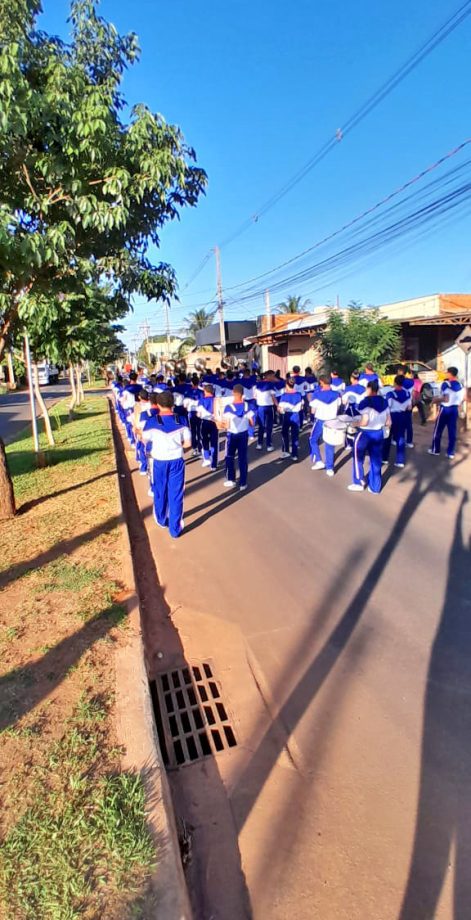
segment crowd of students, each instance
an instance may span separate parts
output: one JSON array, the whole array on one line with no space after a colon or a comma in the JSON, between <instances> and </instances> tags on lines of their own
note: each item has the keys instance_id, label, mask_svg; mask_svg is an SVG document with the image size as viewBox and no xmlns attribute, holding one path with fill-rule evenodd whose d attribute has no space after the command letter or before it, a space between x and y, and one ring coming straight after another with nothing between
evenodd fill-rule
<instances>
[{"instance_id":1,"label":"crowd of students","mask_svg":"<svg viewBox=\"0 0 471 920\"><path fill-rule=\"evenodd\" d=\"M140 473L150 478L149 494L153 497L155 520L160 527L168 527L171 537L178 537L183 530L183 504L185 473L184 450L191 450L193 457L202 457L202 466L213 472L218 468L221 430L226 431L225 471L224 488L236 489L236 459L239 472L239 490L247 489L249 441L256 438L256 450L273 452L273 431L276 424L281 426L281 457L298 462L300 432L308 421L311 427L309 440L312 469L334 477L335 444L345 441L352 454L352 480L349 491L381 492L381 466L389 462L391 447L395 448L394 466L404 468L408 448L414 448L412 410L416 405L423 425L426 417L421 395L422 382L405 367L401 368L392 386L385 386L371 364L367 363L363 371L353 373L347 383L335 371L317 377L309 367L302 373L296 366L284 380L277 371L255 374L247 367L237 372L217 370L210 374L188 376L184 374L167 380L161 375L131 372L126 380L119 375L112 384L116 409L130 443L135 450ZM430 454L439 456L444 429L448 432L448 459L454 458L459 408L464 398L464 389L458 379L457 368L450 367L441 389ZM331 433L341 431L339 442ZM369 469L364 468L368 457Z\"/></svg>"}]
</instances>

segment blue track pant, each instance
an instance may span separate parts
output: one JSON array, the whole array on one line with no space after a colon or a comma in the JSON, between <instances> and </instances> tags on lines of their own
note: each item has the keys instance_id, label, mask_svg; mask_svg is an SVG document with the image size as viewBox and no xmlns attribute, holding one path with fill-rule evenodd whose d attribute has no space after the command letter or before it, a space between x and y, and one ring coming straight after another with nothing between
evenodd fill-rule
<instances>
[{"instance_id":1,"label":"blue track pant","mask_svg":"<svg viewBox=\"0 0 471 920\"><path fill-rule=\"evenodd\" d=\"M201 423L201 435L204 460L211 460L211 469L216 470L218 462L218 449L219 433L216 424L211 420L207 419L203 419Z\"/></svg>"},{"instance_id":2,"label":"blue track pant","mask_svg":"<svg viewBox=\"0 0 471 920\"><path fill-rule=\"evenodd\" d=\"M448 432L448 447L447 452L448 456L453 455L455 451L457 431L458 415L458 406L453 406L447 407L442 405L439 410L435 424L432 442L432 450L437 453L440 453L441 445L441 439L444 429L447 428Z\"/></svg>"},{"instance_id":3,"label":"blue track pant","mask_svg":"<svg viewBox=\"0 0 471 920\"><path fill-rule=\"evenodd\" d=\"M293 457L298 457L299 438L300 424L291 420L290 413L286 413L283 415L282 428L282 451L288 453L290 452L290 439L291 441L291 452Z\"/></svg>"},{"instance_id":4,"label":"blue track pant","mask_svg":"<svg viewBox=\"0 0 471 920\"><path fill-rule=\"evenodd\" d=\"M314 422L314 423L309 442L310 443L311 459L317 462L322 461L319 443L322 438L323 432L323 423L320 419ZM335 449L333 445L325 444L325 463L326 469L333 470L335 457Z\"/></svg>"},{"instance_id":5,"label":"blue track pant","mask_svg":"<svg viewBox=\"0 0 471 920\"><path fill-rule=\"evenodd\" d=\"M174 538L178 537L182 529L183 515L183 505L185 474L184 459L162 461L154 459L153 465L154 515L158 524L162 526L168 526L170 534Z\"/></svg>"},{"instance_id":6,"label":"blue track pant","mask_svg":"<svg viewBox=\"0 0 471 920\"><path fill-rule=\"evenodd\" d=\"M228 480L235 481L235 457L237 453L240 477L240 486L247 485L248 463L248 432L241 432L239 433L228 433L227 439L226 460L226 474Z\"/></svg>"},{"instance_id":7,"label":"blue track pant","mask_svg":"<svg viewBox=\"0 0 471 920\"><path fill-rule=\"evenodd\" d=\"M268 447L272 446L272 435L274 420L274 410L273 406L257 406L258 436L258 445L263 446L264 434L266 437L266 446Z\"/></svg>"},{"instance_id":8,"label":"blue track pant","mask_svg":"<svg viewBox=\"0 0 471 920\"><path fill-rule=\"evenodd\" d=\"M353 448L353 483L358 484L364 484L366 480L364 469L364 463L365 457L368 453L370 460L370 468L367 480L368 486L371 491L377 493L381 492L381 468L383 452L383 444L384 438L382 429L378 430L369 430L359 431L355 438Z\"/></svg>"},{"instance_id":9,"label":"blue track pant","mask_svg":"<svg viewBox=\"0 0 471 920\"><path fill-rule=\"evenodd\" d=\"M145 473L147 472L148 468L148 462L146 445L142 441L138 440L136 442L136 459L139 464L139 471Z\"/></svg>"},{"instance_id":10,"label":"blue track pant","mask_svg":"<svg viewBox=\"0 0 471 920\"><path fill-rule=\"evenodd\" d=\"M391 436L383 441L383 460L388 460L391 446L391 440L395 440L396 444L396 463L405 464L406 456L406 436L408 421L407 417L410 413L406 411L404 412L391 412Z\"/></svg>"},{"instance_id":11,"label":"blue track pant","mask_svg":"<svg viewBox=\"0 0 471 920\"><path fill-rule=\"evenodd\" d=\"M406 410L404 414L405 414L406 418L406 442L409 446L413 445L414 441L413 429L412 410Z\"/></svg>"},{"instance_id":12,"label":"blue track pant","mask_svg":"<svg viewBox=\"0 0 471 920\"><path fill-rule=\"evenodd\" d=\"M189 418L189 422L191 434L191 445L193 450L201 451L202 444L201 439L201 419L194 413L190 413Z\"/></svg>"}]
</instances>

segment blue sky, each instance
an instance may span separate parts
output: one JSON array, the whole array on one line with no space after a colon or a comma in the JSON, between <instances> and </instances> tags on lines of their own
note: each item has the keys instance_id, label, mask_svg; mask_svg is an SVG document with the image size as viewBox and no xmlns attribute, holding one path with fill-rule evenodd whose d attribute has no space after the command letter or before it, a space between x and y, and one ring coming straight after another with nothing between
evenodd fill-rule
<instances>
[{"instance_id":1,"label":"blue sky","mask_svg":"<svg viewBox=\"0 0 471 920\"><path fill-rule=\"evenodd\" d=\"M99 11L122 31L136 31L142 48L141 61L125 75L124 92L130 104L142 101L180 126L209 176L207 195L196 209L183 211L181 220L163 229L160 257L175 266L181 288L181 303L171 308L172 327L177 328L189 310L212 299L216 289L214 259L188 288L182 289L209 249L227 238L299 169L372 92L400 66L459 5L458 0L357 0L355 4L340 0L297 0L296 4L280 0L133 0L103 0ZM221 252L224 286L231 286L271 268L327 235L468 137L471 106L471 16L418 66L416 70L280 202ZM470 223L469 213L413 246L407 244L388 254L382 253L322 287L320 279L284 292L309 296L314 305L339 298L342 305L352 298L368 303L379 303L441 291L471 290ZM41 27L65 36L68 4L63 0L45 0ZM155 303L138 305L128 324L128 339L136 333L140 322L147 316L153 332L164 331L162 307ZM227 305L228 319L264 312L262 298L259 303Z\"/></svg>"}]
</instances>

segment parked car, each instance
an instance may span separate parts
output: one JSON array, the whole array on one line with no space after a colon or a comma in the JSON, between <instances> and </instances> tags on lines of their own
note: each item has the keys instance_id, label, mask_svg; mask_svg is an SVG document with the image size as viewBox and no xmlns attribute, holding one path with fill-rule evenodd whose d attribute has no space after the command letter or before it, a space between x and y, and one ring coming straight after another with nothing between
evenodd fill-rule
<instances>
[{"instance_id":1,"label":"parked car","mask_svg":"<svg viewBox=\"0 0 471 920\"><path fill-rule=\"evenodd\" d=\"M48 385L57 383L59 379L59 370L56 365L45 362L40 362L36 364L38 375L38 380L40 385Z\"/></svg>"},{"instance_id":2,"label":"parked car","mask_svg":"<svg viewBox=\"0 0 471 920\"><path fill-rule=\"evenodd\" d=\"M445 373L434 370L426 363L419 361L406 361L390 365L386 368L386 372L382 376L383 384L391 386L394 382L394 378L404 365L410 369L413 374L417 373L420 379L424 385L423 392L424 397L430 399L435 396L439 395L441 383L445 378Z\"/></svg>"}]
</instances>

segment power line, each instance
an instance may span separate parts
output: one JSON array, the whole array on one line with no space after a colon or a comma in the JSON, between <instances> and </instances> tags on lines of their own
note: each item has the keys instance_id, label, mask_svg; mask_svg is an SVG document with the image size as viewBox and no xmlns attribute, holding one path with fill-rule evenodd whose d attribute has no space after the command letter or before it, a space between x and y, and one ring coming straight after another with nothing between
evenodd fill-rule
<instances>
[{"instance_id":1,"label":"power line","mask_svg":"<svg viewBox=\"0 0 471 920\"><path fill-rule=\"evenodd\" d=\"M300 169L249 218L242 223L239 228L220 244L221 249L228 245L269 211L316 166L378 105L440 44L471 14L471 0L466 0L398 69L374 92L320 148Z\"/></svg>"}]
</instances>

